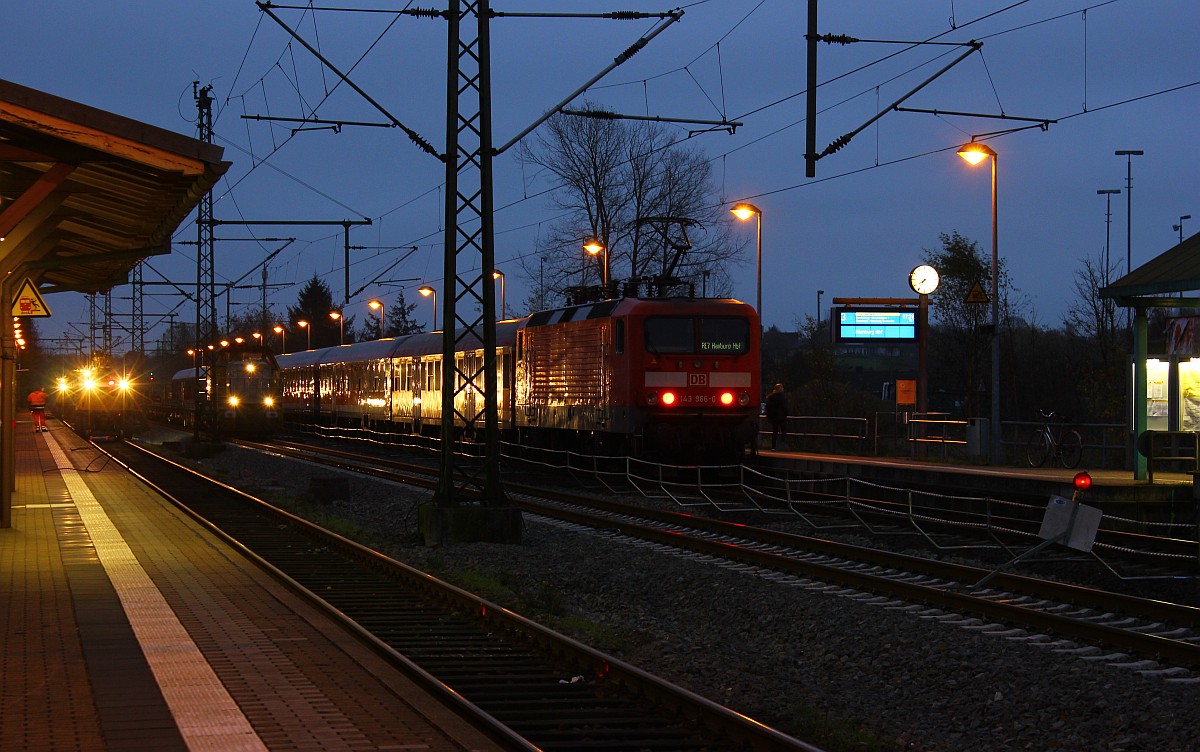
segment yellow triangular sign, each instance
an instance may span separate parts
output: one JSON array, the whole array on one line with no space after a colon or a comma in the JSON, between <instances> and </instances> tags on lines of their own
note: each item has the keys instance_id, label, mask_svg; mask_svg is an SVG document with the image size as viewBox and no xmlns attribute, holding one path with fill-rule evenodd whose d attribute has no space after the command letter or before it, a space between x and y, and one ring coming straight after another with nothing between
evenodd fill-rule
<instances>
[{"instance_id":1,"label":"yellow triangular sign","mask_svg":"<svg viewBox=\"0 0 1200 752\"><path fill-rule=\"evenodd\" d=\"M30 279L26 278L14 298L11 315L25 317L51 317L51 312L44 300Z\"/></svg>"},{"instance_id":2,"label":"yellow triangular sign","mask_svg":"<svg viewBox=\"0 0 1200 752\"><path fill-rule=\"evenodd\" d=\"M965 304L986 304L990 302L990 299L980 283L977 280L970 289L964 300Z\"/></svg>"}]
</instances>

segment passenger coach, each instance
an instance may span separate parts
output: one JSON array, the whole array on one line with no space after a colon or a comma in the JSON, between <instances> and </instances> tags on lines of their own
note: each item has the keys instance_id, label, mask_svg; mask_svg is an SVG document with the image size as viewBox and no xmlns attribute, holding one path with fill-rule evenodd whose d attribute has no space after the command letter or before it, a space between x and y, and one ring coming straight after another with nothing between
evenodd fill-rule
<instances>
[{"instance_id":1,"label":"passenger coach","mask_svg":"<svg viewBox=\"0 0 1200 752\"><path fill-rule=\"evenodd\" d=\"M755 438L759 388L759 325L753 307L737 301L682 298L623 298L544 311L497 324L497 378L499 425L506 438L533 445L661 456L695 462L697 455L733 457ZM284 355L278 358L283 376L283 411L290 418L437 435L441 423L442 333L433 332ZM467 337L456 354L458 371L471 373L483 367L482 343ZM462 426L461 414L476 414L482 395L457 383L455 399L456 424Z\"/></svg>"}]
</instances>

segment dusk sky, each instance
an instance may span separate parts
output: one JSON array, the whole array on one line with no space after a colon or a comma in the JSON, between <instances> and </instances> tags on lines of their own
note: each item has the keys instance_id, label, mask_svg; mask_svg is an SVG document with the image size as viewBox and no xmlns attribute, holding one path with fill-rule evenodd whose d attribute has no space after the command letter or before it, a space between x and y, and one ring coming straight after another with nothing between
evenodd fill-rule
<instances>
[{"instance_id":1,"label":"dusk sky","mask_svg":"<svg viewBox=\"0 0 1200 752\"><path fill-rule=\"evenodd\" d=\"M898 42L982 40L982 52L973 54L904 103L905 107L1058 121L987 140L999 155L999 251L1036 322L1056 327L1076 297L1074 283L1083 258L1103 257L1106 201L1097 189L1122 189L1112 200L1111 257L1124 274L1127 230L1126 159L1115 150L1145 150L1133 159L1131 266L1135 268L1178 243L1181 215L1185 237L1200 230L1200 47L1200 4L1194 0L910 0L903 2L822 1L819 32ZM763 210L763 323L789 330L835 297L908 297L907 274L946 233L958 231L990 254L991 220L988 164L970 168L954 151L976 135L1030 125L1023 121L891 111L817 166L816 179L804 174L806 1L800 0L708 0L704 2L492 0L498 12L685 11L683 18L580 98L628 114L742 122L736 133L706 133L686 142L710 156L720 203L751 201ZM405 291L423 321L430 305L414 293L422 281L441 289L442 165L395 129L350 127L291 134L292 125L245 120L241 115L301 116L314 106L322 119L380 122L381 117L248 0L124 0L114 3L27 3L6 15L0 30L0 78L187 135L196 136L193 80L214 87L216 142L234 166L214 190L216 219L373 219L373 225L352 230L351 243L373 247L353 254L350 289L366 286L345 311L363 322L371 296L393 300L398 286L366 284L394 265L382 279L416 278ZM444 145L445 22L377 13L276 10L278 14L405 124L435 145ZM492 24L495 141L503 144L585 82L656 24L649 20L495 18ZM960 55L963 47L881 43L819 46L818 149L857 127ZM519 261L538 258L538 242L558 213L547 199L547 177L519 164L512 149L496 158L496 262L507 275L507 306L519 312L531 288ZM269 266L270 303L281 318L308 278L319 274L342 300L342 232L340 227L219 228L218 237L297 237ZM282 243L223 241L217 244L217 284L239 279ZM195 278L195 228L190 217L177 232L175 252L151 260L145 280ZM38 323L43 337L86 335L87 314L82 295L60 294L47 298L55 317ZM736 226L747 252L732 273L735 298L755 301L754 226ZM191 322L195 308L156 289L143 305L149 323L172 309ZM129 286L114 289L114 310L129 311ZM405 4L363 0L340 7L394 9ZM238 289L234 303L255 304L258 292ZM418 246L398 265L395 247ZM445 7L437 0L412 7ZM147 331L147 345L163 332Z\"/></svg>"}]
</instances>

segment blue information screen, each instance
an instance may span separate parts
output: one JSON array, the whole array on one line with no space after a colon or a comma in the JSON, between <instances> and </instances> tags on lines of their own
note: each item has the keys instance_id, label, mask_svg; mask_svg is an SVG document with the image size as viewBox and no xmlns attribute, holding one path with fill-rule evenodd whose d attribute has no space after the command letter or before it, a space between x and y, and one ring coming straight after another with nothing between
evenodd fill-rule
<instances>
[{"instance_id":1,"label":"blue information screen","mask_svg":"<svg viewBox=\"0 0 1200 752\"><path fill-rule=\"evenodd\" d=\"M835 330L839 341L915 341L917 337L917 311L901 309L840 308L833 311L837 322Z\"/></svg>"}]
</instances>

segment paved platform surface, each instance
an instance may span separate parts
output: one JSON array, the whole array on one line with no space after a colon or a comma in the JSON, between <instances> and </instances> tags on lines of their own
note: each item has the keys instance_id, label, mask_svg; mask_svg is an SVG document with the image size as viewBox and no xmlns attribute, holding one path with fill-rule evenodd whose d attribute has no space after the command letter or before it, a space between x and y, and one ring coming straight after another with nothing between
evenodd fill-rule
<instances>
[{"instance_id":1,"label":"paved platform surface","mask_svg":"<svg viewBox=\"0 0 1200 752\"><path fill-rule=\"evenodd\" d=\"M13 526L0 531L0 749L9 750L358 750L490 750L496 746L326 618L53 419L48 433L34 433L30 422L18 422Z\"/></svg>"}]
</instances>

